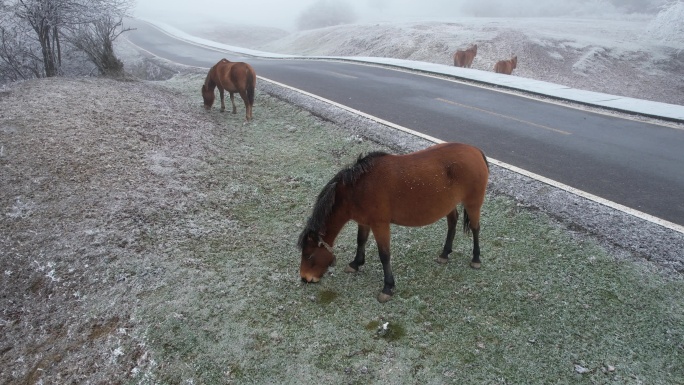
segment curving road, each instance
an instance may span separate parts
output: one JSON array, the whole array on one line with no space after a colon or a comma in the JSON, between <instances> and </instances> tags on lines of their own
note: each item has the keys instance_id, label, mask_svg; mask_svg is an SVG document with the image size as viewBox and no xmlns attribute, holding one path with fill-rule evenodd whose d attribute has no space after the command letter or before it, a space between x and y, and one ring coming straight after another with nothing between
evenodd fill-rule
<instances>
[{"instance_id":1,"label":"curving road","mask_svg":"<svg viewBox=\"0 0 684 385\"><path fill-rule=\"evenodd\" d=\"M299 59L280 60L241 56L212 48L193 45L174 38L145 23L132 23L136 29L125 35L131 42L157 56L183 64L208 68L224 57L234 61L248 61L260 76L306 91L388 121L443 140L465 142L481 147L488 156L628 207L680 225L684 225L684 130L594 113L451 81L408 72L346 62Z\"/></svg>"}]
</instances>

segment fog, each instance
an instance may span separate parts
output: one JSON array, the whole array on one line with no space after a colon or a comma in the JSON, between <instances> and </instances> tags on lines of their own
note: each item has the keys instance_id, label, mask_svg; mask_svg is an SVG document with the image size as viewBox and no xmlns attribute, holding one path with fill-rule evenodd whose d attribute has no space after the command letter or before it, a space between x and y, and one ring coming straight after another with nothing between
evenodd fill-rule
<instances>
[{"instance_id":1,"label":"fog","mask_svg":"<svg viewBox=\"0 0 684 385\"><path fill-rule=\"evenodd\" d=\"M420 0L326 0L340 4L348 4L356 16L357 22L401 21L405 20L428 19L442 20L458 17L558 17L562 16L577 17L602 17L616 15L638 13L655 13L667 0ZM269 0L196 0L189 2L177 0L138 0L134 12L135 16L176 23L185 23L220 22L247 25L251 24L293 30L297 19L303 12L314 4L325 0L297 0L293 1Z\"/></svg>"}]
</instances>

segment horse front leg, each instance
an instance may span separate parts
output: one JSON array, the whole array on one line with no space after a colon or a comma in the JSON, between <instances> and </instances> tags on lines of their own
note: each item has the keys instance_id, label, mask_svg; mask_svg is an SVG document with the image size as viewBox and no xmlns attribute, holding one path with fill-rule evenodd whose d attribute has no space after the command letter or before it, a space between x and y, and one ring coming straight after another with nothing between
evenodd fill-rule
<instances>
[{"instance_id":1,"label":"horse front leg","mask_svg":"<svg viewBox=\"0 0 684 385\"><path fill-rule=\"evenodd\" d=\"M356 254L354 260L345 268L345 272L352 273L356 273L359 269L365 262L365 248L370 232L370 227L358 224L357 241L357 245Z\"/></svg>"},{"instance_id":2,"label":"horse front leg","mask_svg":"<svg viewBox=\"0 0 684 385\"><path fill-rule=\"evenodd\" d=\"M458 220L458 212L456 208L446 216L448 227L448 229L446 238L442 253L440 255L437 259L437 263L444 264L448 263L449 259L448 260L449 255L452 251L453 244L453 240L455 236L456 229L456 225Z\"/></svg>"},{"instance_id":3,"label":"horse front leg","mask_svg":"<svg viewBox=\"0 0 684 385\"><path fill-rule=\"evenodd\" d=\"M236 114L237 112L236 105L234 99L234 94L233 92L229 92L230 98L232 105L232 114Z\"/></svg>"},{"instance_id":4,"label":"horse front leg","mask_svg":"<svg viewBox=\"0 0 684 385\"><path fill-rule=\"evenodd\" d=\"M224 92L225 91L221 88L219 88L220 99L221 103L221 107L220 112L224 112L225 110Z\"/></svg>"},{"instance_id":5,"label":"horse front leg","mask_svg":"<svg viewBox=\"0 0 684 385\"><path fill-rule=\"evenodd\" d=\"M378 246L378 250L383 269L384 281L384 286L377 298L379 302L383 303L389 301L394 293L395 283L391 267L390 258L390 227L389 224L378 228L373 228L373 233Z\"/></svg>"}]
</instances>

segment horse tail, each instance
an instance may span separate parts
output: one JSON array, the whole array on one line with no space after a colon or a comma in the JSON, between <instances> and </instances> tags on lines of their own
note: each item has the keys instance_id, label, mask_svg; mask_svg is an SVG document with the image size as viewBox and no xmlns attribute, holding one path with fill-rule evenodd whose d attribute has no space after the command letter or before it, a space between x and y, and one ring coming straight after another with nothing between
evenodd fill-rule
<instances>
[{"instance_id":1,"label":"horse tail","mask_svg":"<svg viewBox=\"0 0 684 385\"><path fill-rule=\"evenodd\" d=\"M486 165L488 171L490 171L490 168L488 160L485 154L482 150L480 150L481 154Z\"/></svg>"},{"instance_id":2,"label":"horse tail","mask_svg":"<svg viewBox=\"0 0 684 385\"><path fill-rule=\"evenodd\" d=\"M470 226L470 219L466 209L464 205L463 208L463 230L464 234L469 235L471 231Z\"/></svg>"},{"instance_id":3,"label":"horse tail","mask_svg":"<svg viewBox=\"0 0 684 385\"><path fill-rule=\"evenodd\" d=\"M247 75L246 90L248 98L249 104L252 105L254 104L255 94L255 85L254 78L255 80L255 75L252 68L248 66L247 71Z\"/></svg>"}]
</instances>

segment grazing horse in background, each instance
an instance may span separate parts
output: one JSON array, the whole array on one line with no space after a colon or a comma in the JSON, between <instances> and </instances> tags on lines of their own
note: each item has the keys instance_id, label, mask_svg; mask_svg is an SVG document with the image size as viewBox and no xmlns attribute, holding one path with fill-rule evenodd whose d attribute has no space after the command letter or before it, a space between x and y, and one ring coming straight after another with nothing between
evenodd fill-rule
<instances>
[{"instance_id":1,"label":"grazing horse in background","mask_svg":"<svg viewBox=\"0 0 684 385\"><path fill-rule=\"evenodd\" d=\"M391 299L395 286L390 260L390 225L413 226L426 226L446 216L448 226L445 244L437 262L446 263L451 252L458 217L457 204L463 203L463 232L473 231L473 255L470 264L473 268L480 268L479 232L480 228L480 210L484 201L489 172L489 167L485 154L479 149L469 145L457 143L441 143L417 152L401 155L393 155L381 152L373 152L358 159L356 163L340 171L330 180L319 194L311 216L299 238L298 245L301 249L300 277L304 282L318 282L336 259L333 250L334 241L346 223L353 220L358 225L356 257L346 268L346 272L357 272L365 262L365 246L371 230L376 241L384 275L384 286L377 300L384 303Z\"/></svg>"},{"instance_id":2,"label":"grazing horse in background","mask_svg":"<svg viewBox=\"0 0 684 385\"><path fill-rule=\"evenodd\" d=\"M508 75L512 74L513 70L517 68L517 56L513 56L510 60L503 60L496 63L494 67L494 71L497 73L509 74Z\"/></svg>"},{"instance_id":3,"label":"grazing horse in background","mask_svg":"<svg viewBox=\"0 0 684 385\"><path fill-rule=\"evenodd\" d=\"M210 110L215 99L215 88L218 87L221 101L221 112L225 112L224 91L229 93L232 106L232 113L236 114L237 111L234 99L234 92L239 93L246 107L246 121L251 120L254 101L256 81L256 74L252 66L247 63L241 62L231 62L224 58L211 67L202 86L201 91L204 101L204 105L205 109Z\"/></svg>"},{"instance_id":4,"label":"grazing horse in background","mask_svg":"<svg viewBox=\"0 0 684 385\"><path fill-rule=\"evenodd\" d=\"M454 66L458 67L471 68L473 60L477 53L477 43L465 50L457 50L454 56Z\"/></svg>"}]
</instances>

